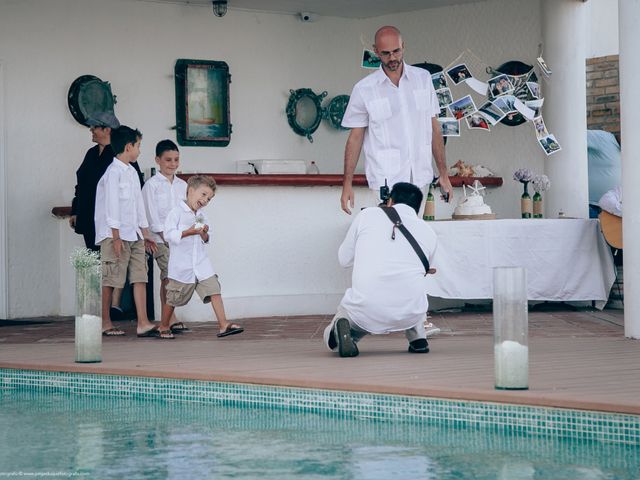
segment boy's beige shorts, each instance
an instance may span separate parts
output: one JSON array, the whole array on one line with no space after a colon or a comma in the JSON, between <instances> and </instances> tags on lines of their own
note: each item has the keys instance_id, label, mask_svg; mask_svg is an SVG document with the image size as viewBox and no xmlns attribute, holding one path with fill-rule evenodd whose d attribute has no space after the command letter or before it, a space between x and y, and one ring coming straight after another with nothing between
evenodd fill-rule
<instances>
[{"instance_id":1,"label":"boy's beige shorts","mask_svg":"<svg viewBox=\"0 0 640 480\"><path fill-rule=\"evenodd\" d=\"M212 295L216 295L221 293L221 286L216 275L201 281L191 284L183 283L173 279L169 279L167 286L167 304L176 307L185 305L189 302L195 290L204 303L209 303Z\"/></svg>"},{"instance_id":2,"label":"boy's beige shorts","mask_svg":"<svg viewBox=\"0 0 640 480\"><path fill-rule=\"evenodd\" d=\"M102 270L102 285L117 288L123 288L128 274L129 283L147 283L147 274L148 270L145 249L143 240L131 241L122 241L123 247L120 257L116 257L112 239L108 238L100 242L100 246Z\"/></svg>"},{"instance_id":3,"label":"boy's beige shorts","mask_svg":"<svg viewBox=\"0 0 640 480\"><path fill-rule=\"evenodd\" d=\"M155 259L160 271L160 279L165 280L168 276L169 247L163 243L157 243L157 250L154 254L154 259Z\"/></svg>"}]
</instances>

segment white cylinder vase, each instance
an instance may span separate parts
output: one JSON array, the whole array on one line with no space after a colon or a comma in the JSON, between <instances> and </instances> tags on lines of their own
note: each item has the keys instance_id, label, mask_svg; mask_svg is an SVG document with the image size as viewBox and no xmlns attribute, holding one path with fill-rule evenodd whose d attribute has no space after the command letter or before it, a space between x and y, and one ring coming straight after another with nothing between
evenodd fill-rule
<instances>
[{"instance_id":1,"label":"white cylinder vase","mask_svg":"<svg viewBox=\"0 0 640 480\"><path fill-rule=\"evenodd\" d=\"M493 271L493 303L495 388L507 390L523 390L528 389L528 313L526 271L523 267L495 267Z\"/></svg>"},{"instance_id":2,"label":"white cylinder vase","mask_svg":"<svg viewBox=\"0 0 640 480\"><path fill-rule=\"evenodd\" d=\"M99 269L94 266L76 268L76 306L75 329L75 361L81 363L102 362L102 329L101 306L101 278Z\"/></svg>"}]
</instances>

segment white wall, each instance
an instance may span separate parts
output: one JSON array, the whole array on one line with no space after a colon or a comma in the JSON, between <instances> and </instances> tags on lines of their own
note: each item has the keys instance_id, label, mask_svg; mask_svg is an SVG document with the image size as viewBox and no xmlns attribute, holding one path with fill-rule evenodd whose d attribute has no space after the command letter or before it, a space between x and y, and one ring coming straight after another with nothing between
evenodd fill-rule
<instances>
[{"instance_id":1,"label":"white wall","mask_svg":"<svg viewBox=\"0 0 640 480\"><path fill-rule=\"evenodd\" d=\"M69 250L69 237L60 233L60 221L50 217L51 206L70 204L75 180L74 173L90 143L88 131L74 121L66 105L66 93L74 78L90 73L110 82L118 100L116 112L123 123L139 127L144 135L141 163L147 170L152 164L154 144L161 138L174 138L175 111L173 69L176 58L225 60L232 74L231 99L232 140L228 148L182 147L183 171L235 171L234 160L258 158L297 158L316 160L322 172L341 173L345 135L322 123L312 143L291 133L284 114L289 89L308 87L334 95L349 93L353 84L366 73L357 66L364 36L369 44L377 27L390 22L401 27L408 50L405 58L411 63L425 60L446 65L468 47L484 62L496 66L511 59L533 63L540 40L539 1L498 0L364 20L322 18L316 23L302 23L292 16L230 10L223 19L215 18L207 7L114 0L2 0L0 7L0 58L4 68L7 178L10 317L60 314L62 299L73 285L60 281L67 260L59 255ZM508 127L500 125L489 134L463 129L462 137L450 140L447 150L449 165L459 159L488 166L506 179L503 187L491 191L488 200L500 217L518 216L520 186L510 178L514 170L525 165L542 172L544 155L536 143L531 125ZM302 211L295 193L284 202L295 216ZM288 292L307 291L298 278L287 285ZM237 235L255 235L255 228L248 222ZM469 93L464 86L453 92L456 97ZM234 217L233 210L219 220L221 224ZM439 217L451 212L439 205ZM337 200L325 208L338 209ZM324 294L318 284L313 292Z\"/></svg>"},{"instance_id":2,"label":"white wall","mask_svg":"<svg viewBox=\"0 0 640 480\"><path fill-rule=\"evenodd\" d=\"M587 51L587 58L592 58L619 54L618 17L618 0L589 0L590 14L590 39Z\"/></svg>"}]
</instances>

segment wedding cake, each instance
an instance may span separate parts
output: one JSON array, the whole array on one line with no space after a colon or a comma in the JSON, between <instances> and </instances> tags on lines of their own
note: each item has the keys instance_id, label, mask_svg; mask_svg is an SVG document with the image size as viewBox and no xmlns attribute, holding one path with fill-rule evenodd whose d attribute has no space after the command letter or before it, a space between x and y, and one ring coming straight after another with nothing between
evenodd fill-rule
<instances>
[{"instance_id":1,"label":"wedding cake","mask_svg":"<svg viewBox=\"0 0 640 480\"><path fill-rule=\"evenodd\" d=\"M462 219L475 217L485 219L495 218L490 206L484 203L484 198L481 192L485 187L478 181L476 180L473 186L467 187L472 193L468 194L466 186L463 186L464 190L464 197L458 206L454 209L453 218L455 219L459 218Z\"/></svg>"}]
</instances>

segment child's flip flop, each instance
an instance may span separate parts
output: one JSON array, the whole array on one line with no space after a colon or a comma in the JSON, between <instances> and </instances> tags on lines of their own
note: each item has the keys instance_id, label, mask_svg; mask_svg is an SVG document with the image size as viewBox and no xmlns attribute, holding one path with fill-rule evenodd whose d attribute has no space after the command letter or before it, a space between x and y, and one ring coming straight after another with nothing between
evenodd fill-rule
<instances>
[{"instance_id":1,"label":"child's flip flop","mask_svg":"<svg viewBox=\"0 0 640 480\"><path fill-rule=\"evenodd\" d=\"M111 328L103 331L101 335L109 337L114 336L124 336L125 332L116 327Z\"/></svg>"},{"instance_id":2,"label":"child's flip flop","mask_svg":"<svg viewBox=\"0 0 640 480\"><path fill-rule=\"evenodd\" d=\"M176 322L170 326L170 330L174 333L179 333L188 332L191 330L185 326L183 322Z\"/></svg>"},{"instance_id":3,"label":"child's flip flop","mask_svg":"<svg viewBox=\"0 0 640 480\"><path fill-rule=\"evenodd\" d=\"M224 337L241 333L244 331L244 328L238 325L232 324L230 324L225 330L217 334L217 337Z\"/></svg>"}]
</instances>

